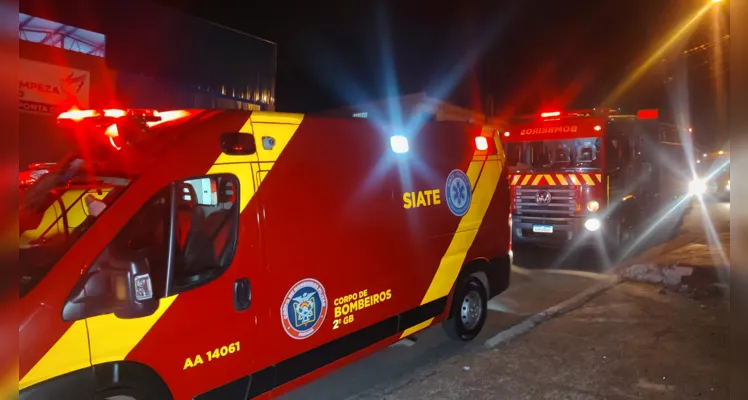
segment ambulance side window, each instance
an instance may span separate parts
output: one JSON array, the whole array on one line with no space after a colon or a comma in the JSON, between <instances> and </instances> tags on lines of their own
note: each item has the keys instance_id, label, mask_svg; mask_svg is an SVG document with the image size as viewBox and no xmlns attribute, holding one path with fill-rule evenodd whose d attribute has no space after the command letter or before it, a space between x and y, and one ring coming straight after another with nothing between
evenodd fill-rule
<instances>
[{"instance_id":1,"label":"ambulance side window","mask_svg":"<svg viewBox=\"0 0 748 400\"><path fill-rule=\"evenodd\" d=\"M176 183L176 205L174 226L175 240L172 261L173 270L170 289L170 293L178 293L206 283L221 274L230 264L234 256L238 233L239 221L238 191L239 183L235 176L225 174L198 177Z\"/></svg>"}]
</instances>

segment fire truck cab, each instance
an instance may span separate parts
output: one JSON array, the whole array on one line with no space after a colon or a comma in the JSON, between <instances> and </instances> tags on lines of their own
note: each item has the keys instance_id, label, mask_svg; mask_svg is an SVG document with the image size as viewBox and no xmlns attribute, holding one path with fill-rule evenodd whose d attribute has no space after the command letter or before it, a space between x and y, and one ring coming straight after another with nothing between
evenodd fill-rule
<instances>
[{"instance_id":1,"label":"fire truck cab","mask_svg":"<svg viewBox=\"0 0 748 400\"><path fill-rule=\"evenodd\" d=\"M671 224L673 228L678 227L689 208L689 185L695 178L688 160L693 160L689 144L681 140L682 135L674 126L659 122L657 110L644 110L635 115L621 115L610 110L593 109L567 112L550 112L518 118L503 135L511 188L512 239L514 248L529 245L557 247L590 245L622 250L631 242L637 229L647 224Z\"/></svg>"},{"instance_id":2,"label":"fire truck cab","mask_svg":"<svg viewBox=\"0 0 748 400\"><path fill-rule=\"evenodd\" d=\"M20 200L21 273L19 390L21 399L105 399L118 396L140 399L227 399L270 398L440 322L455 340L473 340L484 324L489 299L505 290L509 283L509 198L503 151L498 134L478 126L459 123L428 123L416 134L389 132L367 120L319 118L283 113L198 110L159 113L139 110L74 111L60 116L60 124L81 143L80 150L53 165L38 166L26 177Z\"/></svg>"}]
</instances>

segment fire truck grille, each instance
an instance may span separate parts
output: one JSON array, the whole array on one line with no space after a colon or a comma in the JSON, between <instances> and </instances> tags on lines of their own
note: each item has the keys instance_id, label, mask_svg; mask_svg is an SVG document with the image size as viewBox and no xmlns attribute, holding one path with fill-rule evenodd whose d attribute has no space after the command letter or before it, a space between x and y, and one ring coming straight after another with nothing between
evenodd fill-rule
<instances>
[{"instance_id":1,"label":"fire truck grille","mask_svg":"<svg viewBox=\"0 0 748 400\"><path fill-rule=\"evenodd\" d=\"M556 186L543 186L523 187L517 186L515 192L516 217L517 222L521 222L539 224L549 223L551 224L568 223L570 217L574 216L576 206L573 188L560 187ZM539 204L537 200L539 192L549 192L551 198L549 204Z\"/></svg>"}]
</instances>

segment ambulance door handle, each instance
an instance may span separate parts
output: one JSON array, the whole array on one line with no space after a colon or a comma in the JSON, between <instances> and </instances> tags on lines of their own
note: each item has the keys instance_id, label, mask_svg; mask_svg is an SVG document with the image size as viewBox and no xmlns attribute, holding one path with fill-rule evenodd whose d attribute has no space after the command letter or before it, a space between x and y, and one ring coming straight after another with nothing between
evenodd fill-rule
<instances>
[{"instance_id":1,"label":"ambulance door handle","mask_svg":"<svg viewBox=\"0 0 748 400\"><path fill-rule=\"evenodd\" d=\"M242 278L235 281L234 286L234 306L236 311L243 311L249 308L251 301L251 285L248 278Z\"/></svg>"}]
</instances>

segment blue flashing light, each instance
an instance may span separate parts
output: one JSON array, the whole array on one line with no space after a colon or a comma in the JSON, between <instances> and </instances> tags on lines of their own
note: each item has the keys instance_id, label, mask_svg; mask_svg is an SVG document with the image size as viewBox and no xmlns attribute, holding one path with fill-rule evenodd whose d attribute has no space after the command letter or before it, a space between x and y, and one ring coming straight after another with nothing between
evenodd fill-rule
<instances>
[{"instance_id":1,"label":"blue flashing light","mask_svg":"<svg viewBox=\"0 0 748 400\"><path fill-rule=\"evenodd\" d=\"M393 152L400 154L409 152L409 146L407 138L404 136L398 135L390 137L390 142Z\"/></svg>"}]
</instances>

